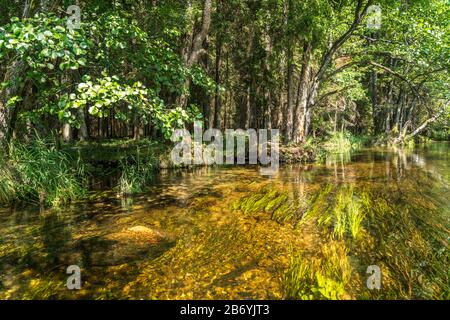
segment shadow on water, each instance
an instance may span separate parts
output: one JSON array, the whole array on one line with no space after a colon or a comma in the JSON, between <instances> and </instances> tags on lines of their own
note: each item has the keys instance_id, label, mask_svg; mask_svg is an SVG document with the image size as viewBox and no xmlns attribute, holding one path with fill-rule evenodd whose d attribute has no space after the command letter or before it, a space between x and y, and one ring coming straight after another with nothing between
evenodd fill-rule
<instances>
[{"instance_id":1,"label":"shadow on water","mask_svg":"<svg viewBox=\"0 0 450 320\"><path fill-rule=\"evenodd\" d=\"M0 209L0 298L53 299L91 298L222 299L403 299L417 298L450 299L449 273L450 205L448 201L450 175L449 144L433 144L412 150L393 149L363 150L353 154L334 154L321 164L285 165L272 177L261 177L256 166L224 167L162 172L144 192L133 197L122 198L109 189L93 191L89 200L75 203L66 208L43 210L30 208ZM82 267L82 290L71 291L66 288L66 268L74 264ZM367 286L367 268L374 265L381 269L381 289L371 291Z\"/></svg>"}]
</instances>

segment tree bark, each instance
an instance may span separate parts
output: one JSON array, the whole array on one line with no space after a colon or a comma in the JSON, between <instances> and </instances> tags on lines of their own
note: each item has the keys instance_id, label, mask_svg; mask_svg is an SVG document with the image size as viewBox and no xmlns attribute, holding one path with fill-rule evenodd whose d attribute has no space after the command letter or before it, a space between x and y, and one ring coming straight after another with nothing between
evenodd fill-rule
<instances>
[{"instance_id":1,"label":"tree bark","mask_svg":"<svg viewBox=\"0 0 450 320\"><path fill-rule=\"evenodd\" d=\"M290 48L288 48L287 57L287 80L286 78L287 86L287 91L286 100L287 102L285 114L285 136L288 142L292 140L293 128L293 115L294 111L292 97L293 77L294 65L292 61L293 57L292 56L292 52Z\"/></svg>"},{"instance_id":2,"label":"tree bark","mask_svg":"<svg viewBox=\"0 0 450 320\"><path fill-rule=\"evenodd\" d=\"M215 77L216 87L215 92L214 103L215 107L214 108L214 128L220 129L221 127L221 99L219 90L220 78L221 55L222 51L222 38L218 37L216 45L215 69Z\"/></svg>"},{"instance_id":3,"label":"tree bark","mask_svg":"<svg viewBox=\"0 0 450 320\"><path fill-rule=\"evenodd\" d=\"M434 122L439 119L439 118L446 110L450 104L450 101L446 103L437 114L431 117L426 120L411 133L412 134L407 135L407 138L412 138L424 130L429 124Z\"/></svg>"},{"instance_id":4,"label":"tree bark","mask_svg":"<svg viewBox=\"0 0 450 320\"><path fill-rule=\"evenodd\" d=\"M83 109L79 108L77 110L77 116L80 126L78 133L78 139L81 141L86 141L88 138L88 129L87 127L85 115Z\"/></svg>"},{"instance_id":5,"label":"tree bark","mask_svg":"<svg viewBox=\"0 0 450 320\"><path fill-rule=\"evenodd\" d=\"M309 87L307 91L308 91L305 114L305 121L303 138L307 136L311 113L311 109L319 91L320 85L331 62L334 55L351 36L360 24L367 13L368 9L373 2L373 0L367 0L367 3L363 0L358 0L355 7L354 14L354 18L352 23L344 34L341 35L330 47L323 55L317 73L313 77ZM300 138L303 135L299 135Z\"/></svg>"},{"instance_id":6,"label":"tree bark","mask_svg":"<svg viewBox=\"0 0 450 320\"><path fill-rule=\"evenodd\" d=\"M70 142L72 139L72 129L69 123L63 123L61 130L61 134L64 141L66 142Z\"/></svg>"},{"instance_id":7,"label":"tree bark","mask_svg":"<svg viewBox=\"0 0 450 320\"><path fill-rule=\"evenodd\" d=\"M183 53L184 63L185 67L190 68L199 61L200 56L207 53L205 49L202 47L205 40L208 34L210 28L211 20L212 4L212 0L205 0L203 8L202 23L200 30L195 36L191 36L191 41L188 41L187 48L185 48ZM183 92L178 99L178 103L181 107L186 108L188 99L188 92ZM191 80L187 78L184 85L186 91L190 89Z\"/></svg>"},{"instance_id":8,"label":"tree bark","mask_svg":"<svg viewBox=\"0 0 450 320\"><path fill-rule=\"evenodd\" d=\"M302 67L299 79L297 91L297 97L295 110L294 123L294 128L293 141L296 143L302 142L305 137L305 129L307 121L308 105L307 106L309 92L308 92L310 76L311 68L311 62L312 46L310 42L305 42L303 50L303 54Z\"/></svg>"},{"instance_id":9,"label":"tree bark","mask_svg":"<svg viewBox=\"0 0 450 320\"><path fill-rule=\"evenodd\" d=\"M288 142L292 141L293 129L294 121L293 88L293 75L294 71L293 52L293 44L292 38L290 34L289 27L292 19L293 5L292 0L287 1L287 8L285 8L286 22L285 20L286 36L287 41L286 50L286 86L287 90L286 95L286 106L284 118L285 133L285 137Z\"/></svg>"}]
</instances>

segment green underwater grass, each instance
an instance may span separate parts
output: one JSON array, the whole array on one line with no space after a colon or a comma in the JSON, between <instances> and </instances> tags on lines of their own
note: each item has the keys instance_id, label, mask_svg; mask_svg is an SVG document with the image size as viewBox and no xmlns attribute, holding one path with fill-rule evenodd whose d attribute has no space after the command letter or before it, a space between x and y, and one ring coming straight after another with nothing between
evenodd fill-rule
<instances>
[{"instance_id":1,"label":"green underwater grass","mask_svg":"<svg viewBox=\"0 0 450 320\"><path fill-rule=\"evenodd\" d=\"M323 240L317 247L318 253L313 253L293 250L288 267L282 280L285 299L377 299L381 298L398 299L418 298L445 299L449 297L450 285L448 235L442 213L434 210L434 206L428 202L427 195L416 191L403 198L399 198L399 193L392 189L398 187L394 184L385 186L386 190L372 190L366 185L337 184L328 183L323 185L310 196L293 196L293 191L287 191L272 184L267 185L234 203L233 208L247 215L264 215L280 223L289 223L298 228L312 223L322 235ZM366 275L366 267L374 264L380 266L383 274L383 290L370 291L365 287Z\"/></svg>"}]
</instances>

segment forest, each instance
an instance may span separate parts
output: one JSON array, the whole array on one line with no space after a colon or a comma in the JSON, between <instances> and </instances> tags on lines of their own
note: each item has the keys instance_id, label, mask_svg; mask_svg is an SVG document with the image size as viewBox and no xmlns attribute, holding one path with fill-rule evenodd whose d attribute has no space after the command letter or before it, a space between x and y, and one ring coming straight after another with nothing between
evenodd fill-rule
<instances>
[{"instance_id":1,"label":"forest","mask_svg":"<svg viewBox=\"0 0 450 320\"><path fill-rule=\"evenodd\" d=\"M247 214L270 214L272 222L305 226L315 220L319 229L326 226L332 241L322 247L322 256L303 269L301 255L289 254L290 263L284 270L282 286L257 272L258 281L244 288L258 298L318 299L377 298L381 296L347 290L351 283L360 283L342 269L335 271L333 260L362 249L353 242L347 249L342 239L361 239L390 232L386 225L392 223L389 212L399 212L406 229L398 229L400 239L418 238L423 232L437 238L428 242L444 246L436 249L424 239L418 247L401 248L405 264L390 262L396 242L388 242L379 251L390 271L387 298L449 298L448 274L448 200L440 198L449 185L448 146L450 139L450 0L0 0L0 209L0 217L9 217L6 210L48 212L37 219L44 229L36 236L45 238L39 250L19 242L9 246L6 226L4 241L0 241L0 274L19 261L25 268L10 270L19 283L23 272L38 274L67 260L63 253L46 252L45 267L22 252L43 250L68 233L52 236L50 225L71 225L97 211L97 204L105 207L105 213L135 210L138 218L142 207L156 211L156 219L131 228L113 233L107 241L122 244L129 235L141 246L141 240L159 243L152 253L159 257L151 265L164 275L164 261L182 251L197 252L202 259L213 259L196 247L188 250L186 242L173 240L186 231L188 219L203 232L205 223L220 235L194 235L218 250L223 260L239 266L238 253L230 259L217 239L228 239L225 225L211 226L213 218L197 218L209 208ZM204 168L180 168L172 164L168 156L173 145L172 135L175 129L193 130L195 121L207 129L279 129L281 172L272 183L250 173L251 167L219 168L212 174ZM224 291L210 291L211 284L196 292L187 287L176 293L164 287L162 280L154 277L152 298L244 298L233 285ZM27 283L15 291L0 277L0 298L68 298L42 276L38 289ZM426 257L436 263L426 273L427 281L398 270L420 264L412 257ZM142 297L135 291L124 291L124 285L109 281L100 298ZM80 246L91 253L91 263L100 251L100 242L94 242L66 242L64 249L76 253ZM413 223L430 209L447 215L447 220L429 222L425 231ZM242 187L253 194L223 194L229 187L227 178L250 182ZM196 218L179 218L170 201L188 203L185 214ZM185 254L173 269L183 272L196 264ZM149 268L144 273L126 281L128 287L143 287ZM121 275L120 263L108 256L105 263ZM270 241L273 226L269 224L258 241ZM236 239L252 243L242 232L243 224L236 226ZM62 208L75 210L69 218L51 212ZM262 283L272 290L269 295L259 291L257 283ZM97 297L94 286L80 296ZM430 163L437 168L428 175L422 172ZM295 281L308 276L309 288ZM385 191L378 189L379 180L387 179ZM351 156L362 150L369 150L356 160ZM284 241L300 241L290 232ZM138 249L124 246L114 249L134 252ZM197 269L207 275L210 271L220 267L212 264L209 270ZM391 182L410 178L397 188ZM167 182L161 172L173 170ZM154 199L138 206L145 195ZM423 178L424 200L418 194ZM151 202L167 208L147 208ZM153 230L155 226L168 228L166 232ZM379 213L385 221L372 222ZM288 184L303 184L299 191ZM287 244L278 251L287 255ZM173 188L163 189L173 180ZM324 206L334 202L334 209Z\"/></svg>"}]
</instances>

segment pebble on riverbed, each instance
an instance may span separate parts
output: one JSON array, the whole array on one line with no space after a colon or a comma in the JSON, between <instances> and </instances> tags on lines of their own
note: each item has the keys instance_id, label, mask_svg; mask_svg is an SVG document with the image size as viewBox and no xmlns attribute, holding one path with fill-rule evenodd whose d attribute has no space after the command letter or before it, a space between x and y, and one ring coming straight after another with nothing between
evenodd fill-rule
<instances>
[{"instance_id":1,"label":"pebble on riverbed","mask_svg":"<svg viewBox=\"0 0 450 320\"><path fill-rule=\"evenodd\" d=\"M139 261L145 259L149 259L156 258L170 248L172 244L169 236L158 230L140 225L119 230L115 232L104 235L100 235L79 240L75 246L60 256L60 261L64 261L67 264L75 264L85 266L112 266Z\"/></svg>"}]
</instances>

